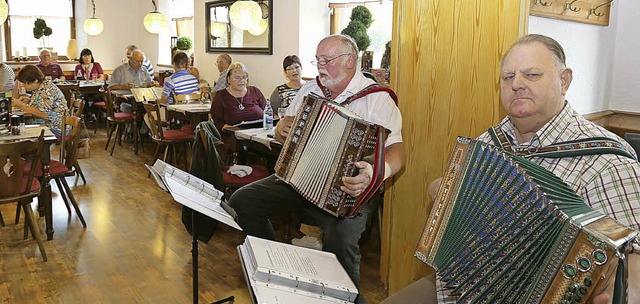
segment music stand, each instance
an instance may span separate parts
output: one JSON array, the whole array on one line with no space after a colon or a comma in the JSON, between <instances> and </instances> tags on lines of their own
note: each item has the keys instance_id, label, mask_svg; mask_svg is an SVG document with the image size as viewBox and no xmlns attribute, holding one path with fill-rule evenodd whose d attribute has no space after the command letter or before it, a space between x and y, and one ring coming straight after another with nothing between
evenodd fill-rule
<instances>
[{"instance_id":1,"label":"music stand","mask_svg":"<svg viewBox=\"0 0 640 304\"><path fill-rule=\"evenodd\" d=\"M191 209L192 224L192 252L193 294L193 303L198 304L198 245L195 215L196 211L211 218L242 231L241 227L233 220L236 216L235 211L222 200L223 193L215 188L210 184L192 175L170 165L161 160L157 160L153 166L145 165L153 175L159 187L171 194L175 201ZM234 295L214 302L211 304L233 303L235 299Z\"/></svg>"},{"instance_id":2,"label":"music stand","mask_svg":"<svg viewBox=\"0 0 640 304\"><path fill-rule=\"evenodd\" d=\"M155 103L162 95L162 88L159 88L151 87L149 88L132 88L131 91L136 102L143 102L141 103L153 102Z\"/></svg>"}]
</instances>

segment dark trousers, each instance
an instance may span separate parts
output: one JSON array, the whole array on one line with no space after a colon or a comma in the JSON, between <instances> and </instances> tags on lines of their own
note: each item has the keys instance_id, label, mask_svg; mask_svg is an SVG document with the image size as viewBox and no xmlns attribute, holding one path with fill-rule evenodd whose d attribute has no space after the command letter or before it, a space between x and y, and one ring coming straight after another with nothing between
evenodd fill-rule
<instances>
[{"instance_id":1,"label":"dark trousers","mask_svg":"<svg viewBox=\"0 0 640 304\"><path fill-rule=\"evenodd\" d=\"M245 186L236 191L229 200L230 204L235 210L238 216L237 221L246 234L275 241L276 236L269 219L295 210L301 217L310 219L315 222L306 224L319 226L323 232L323 250L334 253L357 287L360 279L359 273L361 256L358 242L366 227L366 223L372 212L376 210L379 199L368 203L362 210L362 214L352 218L339 219L317 207L305 199L292 188L281 181L274 175ZM364 298L360 296L357 303L364 303Z\"/></svg>"}]
</instances>

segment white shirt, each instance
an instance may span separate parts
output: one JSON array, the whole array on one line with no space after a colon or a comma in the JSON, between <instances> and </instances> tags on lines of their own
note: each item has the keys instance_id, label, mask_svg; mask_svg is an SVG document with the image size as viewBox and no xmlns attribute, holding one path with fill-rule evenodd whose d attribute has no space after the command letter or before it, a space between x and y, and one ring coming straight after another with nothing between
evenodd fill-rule
<instances>
[{"instance_id":1,"label":"white shirt","mask_svg":"<svg viewBox=\"0 0 640 304\"><path fill-rule=\"evenodd\" d=\"M357 99L345 107L361 116L366 121L380 125L391 131L385 143L385 148L395 143L402 142L401 127L402 129L402 119L400 111L391 97L385 92L376 92ZM340 104L344 102L346 98L355 94L364 88L376 82L366 77L360 72L356 73L344 91L338 96L332 96L335 102ZM305 96L312 92L317 94L323 97L323 92L314 79L305 83L300 89L290 105L287 109L286 116L295 116Z\"/></svg>"}]
</instances>

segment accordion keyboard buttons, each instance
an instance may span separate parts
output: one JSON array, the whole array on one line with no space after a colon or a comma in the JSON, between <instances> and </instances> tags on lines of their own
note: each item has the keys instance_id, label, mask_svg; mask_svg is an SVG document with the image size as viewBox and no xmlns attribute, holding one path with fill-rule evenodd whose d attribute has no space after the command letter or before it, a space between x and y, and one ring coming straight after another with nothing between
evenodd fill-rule
<instances>
[{"instance_id":1,"label":"accordion keyboard buttons","mask_svg":"<svg viewBox=\"0 0 640 304\"><path fill-rule=\"evenodd\" d=\"M575 277L577 273L577 272L576 268L572 265L571 264L567 264L563 266L563 274L565 277L570 279Z\"/></svg>"},{"instance_id":2,"label":"accordion keyboard buttons","mask_svg":"<svg viewBox=\"0 0 640 304\"><path fill-rule=\"evenodd\" d=\"M591 277L587 277L584 279L584 283L586 287L591 287L593 284L593 279Z\"/></svg>"},{"instance_id":3,"label":"accordion keyboard buttons","mask_svg":"<svg viewBox=\"0 0 640 304\"><path fill-rule=\"evenodd\" d=\"M597 249L592 252L592 256L594 259L594 263L597 265L602 265L606 263L608 258L606 254L603 250L599 249Z\"/></svg>"},{"instance_id":4,"label":"accordion keyboard buttons","mask_svg":"<svg viewBox=\"0 0 640 304\"><path fill-rule=\"evenodd\" d=\"M590 270L591 270L592 265L590 259L585 257L581 257L576 260L576 262L578 269L582 272L586 272Z\"/></svg>"}]
</instances>

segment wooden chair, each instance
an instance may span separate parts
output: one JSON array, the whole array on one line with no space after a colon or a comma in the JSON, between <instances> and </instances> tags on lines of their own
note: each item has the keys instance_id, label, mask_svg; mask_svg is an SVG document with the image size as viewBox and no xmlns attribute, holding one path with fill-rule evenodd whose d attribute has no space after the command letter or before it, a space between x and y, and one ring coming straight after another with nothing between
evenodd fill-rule
<instances>
[{"instance_id":1,"label":"wooden chair","mask_svg":"<svg viewBox=\"0 0 640 304\"><path fill-rule=\"evenodd\" d=\"M47 261L46 253L38 224L34 217L31 207L31 203L34 197L38 196L40 192L40 182L35 178L36 168L40 161L43 150L44 136L44 131L42 131L37 141L25 141L6 143L0 144L0 204L17 202L19 211L21 206L26 215L25 224L25 232L24 239L28 237L27 227L31 230L32 235L36 240L43 260ZM28 156L29 160L23 158Z\"/></svg>"},{"instance_id":2,"label":"wooden chair","mask_svg":"<svg viewBox=\"0 0 640 304\"><path fill-rule=\"evenodd\" d=\"M199 101L203 95L199 92L195 92L190 94L174 94L172 91L174 102L177 103L186 103Z\"/></svg>"},{"instance_id":3,"label":"wooden chair","mask_svg":"<svg viewBox=\"0 0 640 304\"><path fill-rule=\"evenodd\" d=\"M82 99L71 99L69 103L69 116L73 116L81 118L83 114L85 103ZM74 165L77 175L73 186L77 185L78 179L81 178L84 184L87 185L86 179L81 168L79 164L76 159L76 164ZM69 139L69 135L56 139L61 143L61 147L59 161L63 161L64 157L65 145L65 141ZM83 120L81 120L82 127L81 127L80 131L88 129L87 128Z\"/></svg>"},{"instance_id":4,"label":"wooden chair","mask_svg":"<svg viewBox=\"0 0 640 304\"><path fill-rule=\"evenodd\" d=\"M68 211L71 215L70 202L74 208L84 228L86 228L86 223L80 209L66 180L67 177L76 175L77 151L80 139L80 132L81 118L73 116L63 116L63 126L62 131L70 130L69 134L64 144L66 152L63 161L51 160L49 171L51 179L55 181ZM36 175L38 177L42 177L43 173L41 166L37 166ZM16 223L19 219L19 212L16 212Z\"/></svg>"},{"instance_id":5,"label":"wooden chair","mask_svg":"<svg viewBox=\"0 0 640 304\"><path fill-rule=\"evenodd\" d=\"M153 161L155 162L159 155L161 147L164 147L163 161L164 161L175 166L177 163L177 145L183 145L185 150L183 154L185 163L187 169L189 168L189 164L187 156L187 151L194 138L194 133L187 130L175 129L177 130L164 130L160 107L158 103L148 103L143 105L146 112L145 118L152 135L152 139L156 144Z\"/></svg>"},{"instance_id":6,"label":"wooden chair","mask_svg":"<svg viewBox=\"0 0 640 304\"><path fill-rule=\"evenodd\" d=\"M107 150L111 142L112 135L113 137L113 144L110 153L112 157L117 140L120 144L122 135L125 128L126 123L133 123L135 118L133 113L127 112L120 112L116 111L109 89L101 91L105 102L107 117L108 138L105 146L105 150ZM113 135L115 130L115 136Z\"/></svg>"}]
</instances>

